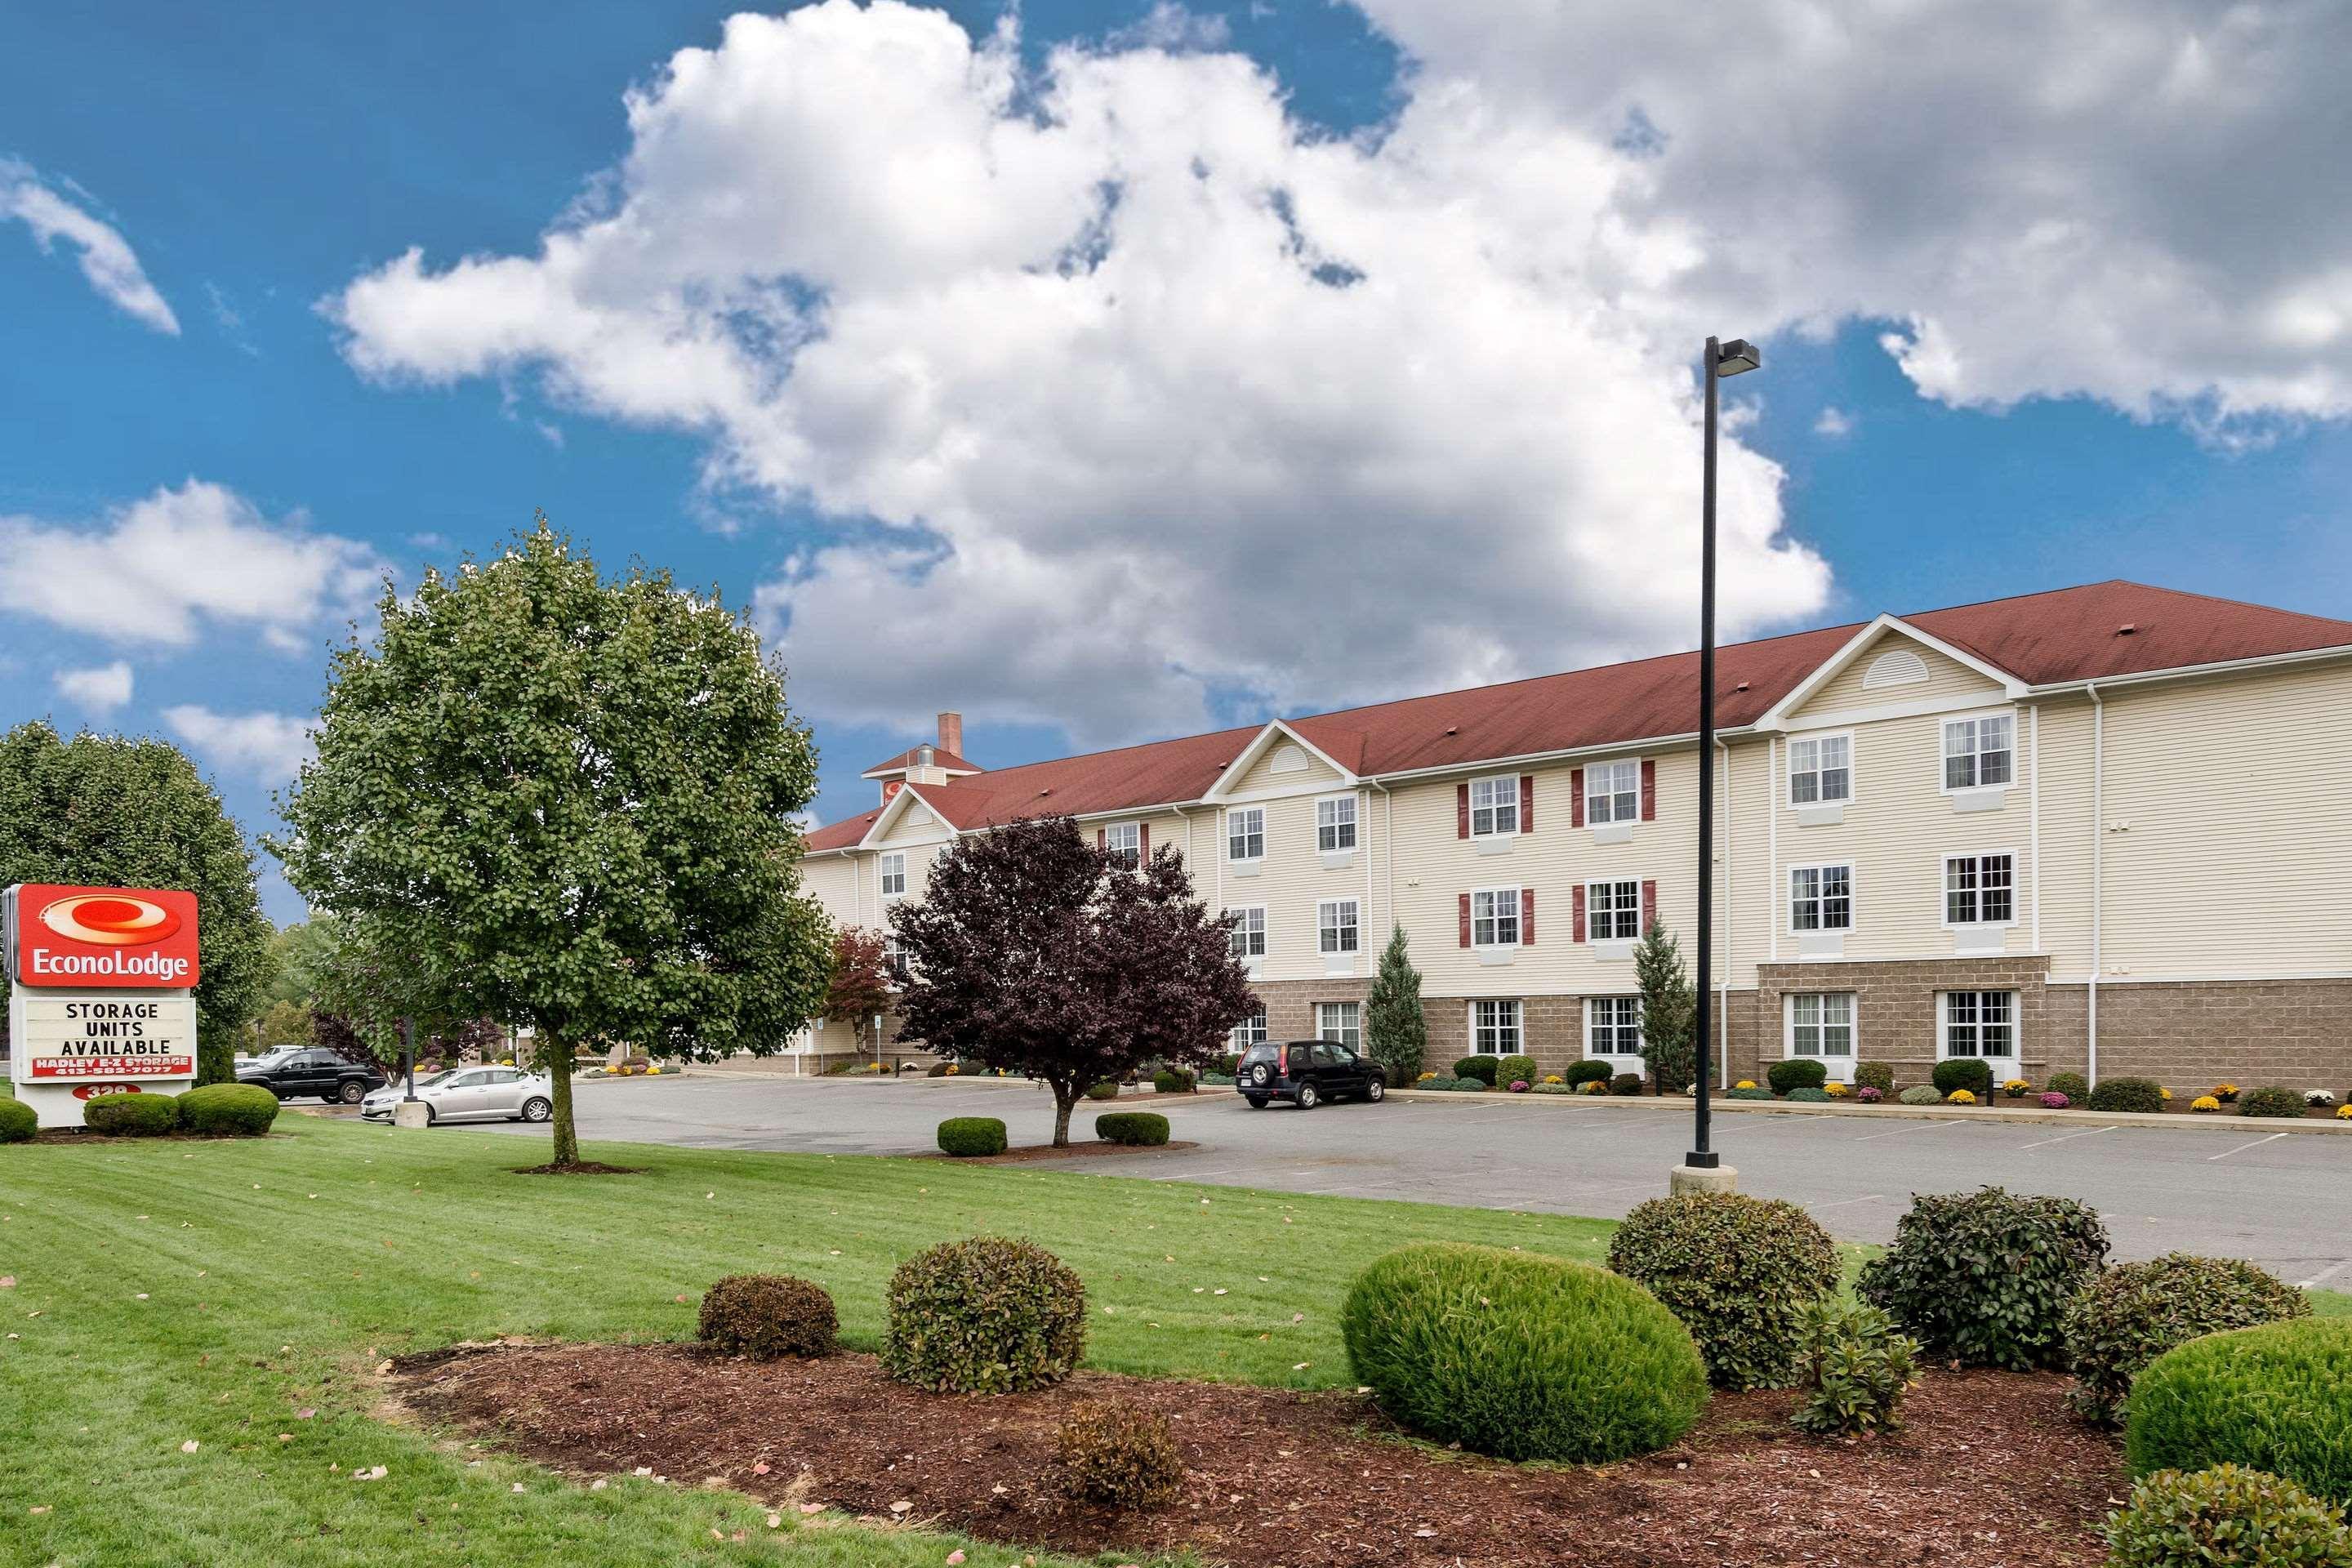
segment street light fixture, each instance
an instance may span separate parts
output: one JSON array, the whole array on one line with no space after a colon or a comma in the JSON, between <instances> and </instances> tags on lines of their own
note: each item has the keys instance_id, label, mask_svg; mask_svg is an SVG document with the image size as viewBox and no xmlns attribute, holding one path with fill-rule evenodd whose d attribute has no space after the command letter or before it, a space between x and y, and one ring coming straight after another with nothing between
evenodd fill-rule
<instances>
[{"instance_id":1,"label":"street light fixture","mask_svg":"<svg viewBox=\"0 0 2352 1568\"><path fill-rule=\"evenodd\" d=\"M1698 753L1699 822L1695 1037L1696 1067L1695 1144L1682 1170L1708 1175L1676 1176L1676 1189L1727 1189L1735 1174L1711 1148L1711 1076L1713 1018L1712 921L1715 729L1717 503L1718 380L1759 368L1761 353L1745 339L1721 342L1709 336L1704 351L1704 426Z\"/></svg>"}]
</instances>

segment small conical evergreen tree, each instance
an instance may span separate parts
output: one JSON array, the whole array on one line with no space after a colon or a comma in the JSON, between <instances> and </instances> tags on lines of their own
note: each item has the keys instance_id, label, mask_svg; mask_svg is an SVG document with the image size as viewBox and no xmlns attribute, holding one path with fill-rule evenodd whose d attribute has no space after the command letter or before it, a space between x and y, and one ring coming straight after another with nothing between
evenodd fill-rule
<instances>
[{"instance_id":1,"label":"small conical evergreen tree","mask_svg":"<svg viewBox=\"0 0 2352 1568\"><path fill-rule=\"evenodd\" d=\"M1420 1078L1427 1043L1427 1026L1421 1002L1421 975L1408 959L1406 935L1400 923L1394 926L1367 997L1365 1028L1370 1056L1386 1072L1388 1082L1394 1087L1409 1087Z\"/></svg>"},{"instance_id":2,"label":"small conical evergreen tree","mask_svg":"<svg viewBox=\"0 0 2352 1568\"><path fill-rule=\"evenodd\" d=\"M1696 1023L1696 993L1675 938L1662 925L1653 921L1634 952L1635 980L1642 997L1643 1054L1654 1093L1677 1092L1695 1083L1697 1066L1693 1036Z\"/></svg>"}]
</instances>

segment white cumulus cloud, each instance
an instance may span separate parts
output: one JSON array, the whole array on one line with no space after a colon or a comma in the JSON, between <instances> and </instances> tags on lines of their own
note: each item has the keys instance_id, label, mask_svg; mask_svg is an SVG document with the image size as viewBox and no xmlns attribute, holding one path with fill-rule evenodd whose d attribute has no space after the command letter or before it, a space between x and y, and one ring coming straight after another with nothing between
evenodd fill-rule
<instances>
[{"instance_id":1,"label":"white cumulus cloud","mask_svg":"<svg viewBox=\"0 0 2352 1568\"><path fill-rule=\"evenodd\" d=\"M84 708L101 714L114 710L129 703L133 690L133 673L128 661L118 660L97 668L58 669L54 676L55 686L62 696Z\"/></svg>"},{"instance_id":2,"label":"white cumulus cloud","mask_svg":"<svg viewBox=\"0 0 2352 1568\"><path fill-rule=\"evenodd\" d=\"M118 229L57 193L31 165L16 158L0 158L0 218L14 218L26 224L36 240L46 251L60 240L78 250L80 268L89 286L111 304L156 331L177 336L181 326L167 301L146 276L132 247Z\"/></svg>"},{"instance_id":3,"label":"white cumulus cloud","mask_svg":"<svg viewBox=\"0 0 2352 1568\"><path fill-rule=\"evenodd\" d=\"M250 627L280 650L297 650L366 604L382 568L373 550L359 542L309 529L293 521L270 521L244 498L220 485L191 479L90 521L69 523L0 515L0 611L12 611L119 645L188 646L205 626Z\"/></svg>"},{"instance_id":4,"label":"white cumulus cloud","mask_svg":"<svg viewBox=\"0 0 2352 1568\"><path fill-rule=\"evenodd\" d=\"M177 705L164 710L163 718L170 731L215 768L274 787L290 783L315 750L310 729L314 720L269 711L226 714L200 705Z\"/></svg>"}]
</instances>

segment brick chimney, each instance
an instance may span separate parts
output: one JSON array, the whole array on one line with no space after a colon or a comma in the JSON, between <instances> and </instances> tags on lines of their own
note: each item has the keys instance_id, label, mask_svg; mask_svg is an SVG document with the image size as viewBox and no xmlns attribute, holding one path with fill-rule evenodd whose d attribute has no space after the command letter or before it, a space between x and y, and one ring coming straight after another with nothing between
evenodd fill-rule
<instances>
[{"instance_id":1,"label":"brick chimney","mask_svg":"<svg viewBox=\"0 0 2352 1568\"><path fill-rule=\"evenodd\" d=\"M943 711L938 714L938 745L940 750L957 757L962 757L962 721L960 712Z\"/></svg>"}]
</instances>

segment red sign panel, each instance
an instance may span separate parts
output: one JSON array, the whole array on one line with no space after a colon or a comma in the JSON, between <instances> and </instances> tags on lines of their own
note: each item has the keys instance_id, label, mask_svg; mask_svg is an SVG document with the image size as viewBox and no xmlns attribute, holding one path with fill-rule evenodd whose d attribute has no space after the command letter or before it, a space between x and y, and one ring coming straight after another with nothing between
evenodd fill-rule
<instances>
[{"instance_id":1,"label":"red sign panel","mask_svg":"<svg viewBox=\"0 0 2352 1568\"><path fill-rule=\"evenodd\" d=\"M105 988L109 987L190 988L199 983L197 899L192 892L25 884L16 889L16 981L28 987Z\"/></svg>"}]
</instances>

